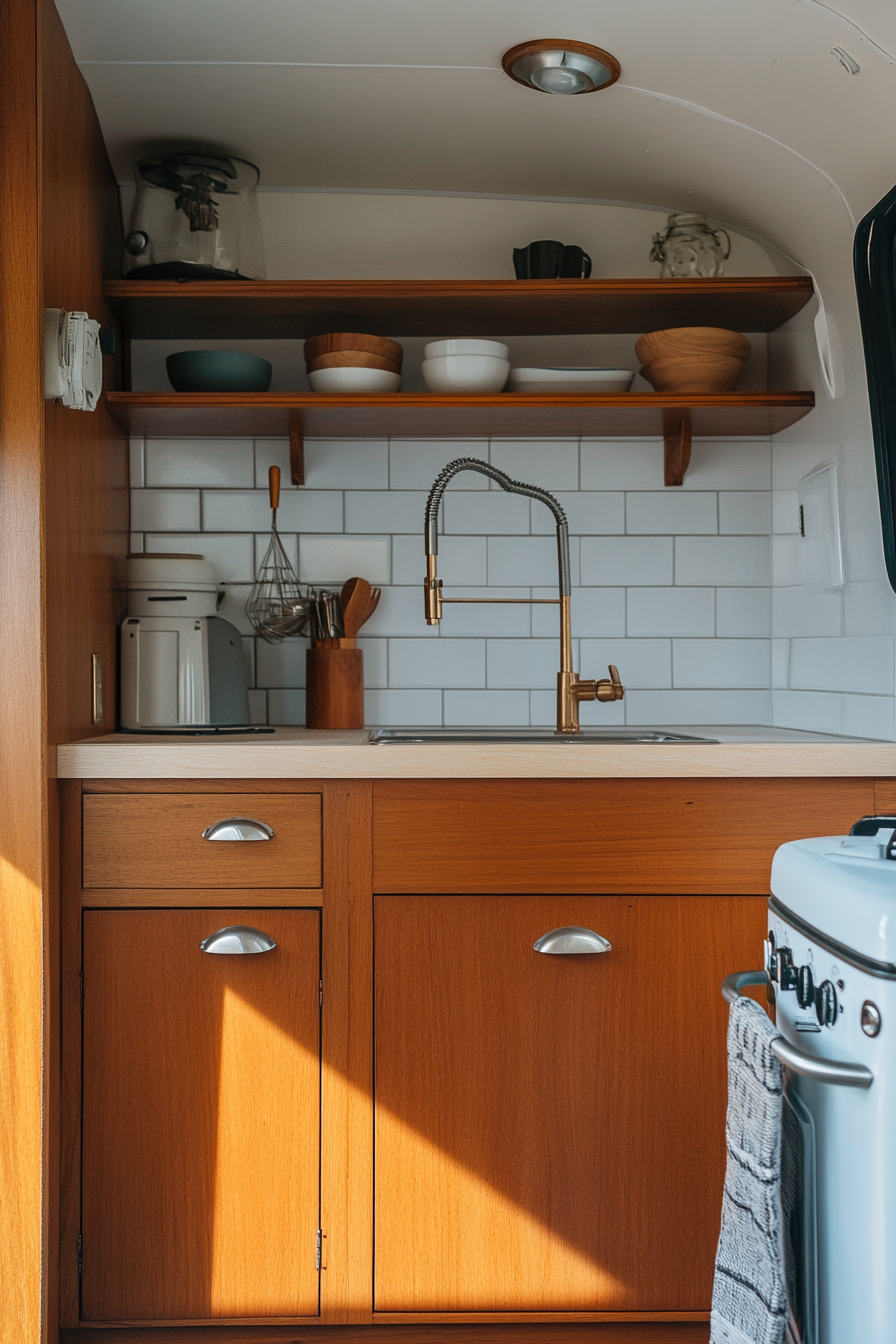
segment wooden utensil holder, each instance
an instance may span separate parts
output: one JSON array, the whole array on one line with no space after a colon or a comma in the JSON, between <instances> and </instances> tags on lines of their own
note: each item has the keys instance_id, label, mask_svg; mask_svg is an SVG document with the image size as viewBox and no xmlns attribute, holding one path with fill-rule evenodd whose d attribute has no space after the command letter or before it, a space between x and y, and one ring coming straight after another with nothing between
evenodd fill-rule
<instances>
[{"instance_id":1,"label":"wooden utensil holder","mask_svg":"<svg viewBox=\"0 0 896 1344\"><path fill-rule=\"evenodd\" d=\"M363 651L353 647L333 647L336 641L326 643L313 641L306 654L306 727L320 729L358 729L364 727Z\"/></svg>"}]
</instances>

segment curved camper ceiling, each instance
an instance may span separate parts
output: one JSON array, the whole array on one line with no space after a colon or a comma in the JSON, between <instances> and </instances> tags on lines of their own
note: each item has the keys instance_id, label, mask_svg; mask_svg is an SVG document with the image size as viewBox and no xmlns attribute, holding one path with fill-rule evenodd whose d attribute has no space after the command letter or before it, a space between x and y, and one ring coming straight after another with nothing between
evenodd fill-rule
<instances>
[{"instance_id":1,"label":"curved camper ceiling","mask_svg":"<svg viewBox=\"0 0 896 1344\"><path fill-rule=\"evenodd\" d=\"M631 0L625 5L576 0L547 4L540 0L452 0L452 4L401 0L187 0L59 0L60 12L93 95L117 174L128 179L135 158L150 147L187 139L221 145L260 164L263 185L512 194L625 201L700 211L762 236L812 269L835 248L847 259L854 222L893 185L893 105L896 82L896 9L885 0L836 0L836 8L814 0ZM603 47L620 59L620 82L592 97L537 97L501 73L502 52L522 40L545 36L571 37ZM860 67L849 74L832 48L838 47Z\"/></svg>"}]
</instances>

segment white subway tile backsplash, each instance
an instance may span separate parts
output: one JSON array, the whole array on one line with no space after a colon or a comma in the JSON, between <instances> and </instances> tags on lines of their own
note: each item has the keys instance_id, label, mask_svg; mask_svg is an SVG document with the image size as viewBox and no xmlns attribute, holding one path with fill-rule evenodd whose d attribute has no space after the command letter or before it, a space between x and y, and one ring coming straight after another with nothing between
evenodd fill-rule
<instances>
[{"instance_id":1,"label":"white subway tile backsplash","mask_svg":"<svg viewBox=\"0 0 896 1344\"><path fill-rule=\"evenodd\" d=\"M626 632L629 637L660 636L711 636L714 632L715 610L715 590L711 588L680 588L655 587L629 589L627 596L627 623Z\"/></svg>"},{"instance_id":2,"label":"white subway tile backsplash","mask_svg":"<svg viewBox=\"0 0 896 1344\"><path fill-rule=\"evenodd\" d=\"M314 489L385 490L389 488L388 440L326 440L306 439L304 445L307 486Z\"/></svg>"},{"instance_id":3,"label":"white subway tile backsplash","mask_svg":"<svg viewBox=\"0 0 896 1344\"><path fill-rule=\"evenodd\" d=\"M145 538L145 550L149 552L201 554L215 568L218 580L221 584L233 583L252 584L255 576L253 545L254 538L250 535L194 533L160 534L148 533Z\"/></svg>"},{"instance_id":4,"label":"white subway tile backsplash","mask_svg":"<svg viewBox=\"0 0 896 1344\"><path fill-rule=\"evenodd\" d=\"M509 586L553 585L556 591L558 572L557 544L555 537L491 537L487 541L489 585ZM570 539L571 582L578 583L578 542ZM445 570L446 586L449 573Z\"/></svg>"},{"instance_id":5,"label":"white subway tile backsplash","mask_svg":"<svg viewBox=\"0 0 896 1344\"><path fill-rule=\"evenodd\" d=\"M407 533L419 530L422 537L426 496L423 492L405 491L347 491L345 493L345 531L356 533Z\"/></svg>"},{"instance_id":6,"label":"white subway tile backsplash","mask_svg":"<svg viewBox=\"0 0 896 1344\"><path fill-rule=\"evenodd\" d=\"M308 640L301 638L291 638L272 645L261 639L257 640L256 681L259 688L295 688L304 687L306 683L306 651L308 647Z\"/></svg>"},{"instance_id":7,"label":"white subway tile backsplash","mask_svg":"<svg viewBox=\"0 0 896 1344\"><path fill-rule=\"evenodd\" d=\"M366 578L374 587L389 583L391 569L390 554L390 538L386 536L316 536L302 535L299 539L299 577L302 583L323 584L341 584L349 577L360 576Z\"/></svg>"},{"instance_id":8,"label":"white subway tile backsplash","mask_svg":"<svg viewBox=\"0 0 896 1344\"><path fill-rule=\"evenodd\" d=\"M676 726L710 724L768 724L770 712L770 694L768 690L714 690L636 690L626 697L627 705L626 722L633 725Z\"/></svg>"},{"instance_id":9,"label":"white subway tile backsplash","mask_svg":"<svg viewBox=\"0 0 896 1344\"><path fill-rule=\"evenodd\" d=\"M553 493L562 490L577 490L579 486L579 442L574 439L518 440L491 439L490 463L515 480L538 486Z\"/></svg>"},{"instance_id":10,"label":"white subway tile backsplash","mask_svg":"<svg viewBox=\"0 0 896 1344\"><path fill-rule=\"evenodd\" d=\"M894 740L894 697L811 691L774 690L772 694L773 704L773 722L778 726L852 736L883 739L889 741Z\"/></svg>"},{"instance_id":11,"label":"white subway tile backsplash","mask_svg":"<svg viewBox=\"0 0 896 1344\"><path fill-rule=\"evenodd\" d=\"M627 439L612 441L582 439L581 444L581 489L586 491L657 490L663 485L663 441Z\"/></svg>"},{"instance_id":12,"label":"white subway tile backsplash","mask_svg":"<svg viewBox=\"0 0 896 1344\"><path fill-rule=\"evenodd\" d=\"M289 440L284 438L259 438L254 441L254 487L267 489L269 484L269 468L273 465L279 466L281 473L281 491L300 488L292 485Z\"/></svg>"},{"instance_id":13,"label":"white subway tile backsplash","mask_svg":"<svg viewBox=\"0 0 896 1344\"><path fill-rule=\"evenodd\" d=\"M262 532L271 528L271 510L267 490L203 490L202 495L203 529L215 531L245 531ZM343 531L342 493L334 491L293 490L282 495L277 516L277 527L282 533L297 532L327 533Z\"/></svg>"},{"instance_id":14,"label":"white subway tile backsplash","mask_svg":"<svg viewBox=\"0 0 896 1344\"><path fill-rule=\"evenodd\" d=\"M718 586L767 585L770 580L769 538L763 537L676 537L675 542L675 583L683 585L704 585L708 583Z\"/></svg>"},{"instance_id":15,"label":"white subway tile backsplash","mask_svg":"<svg viewBox=\"0 0 896 1344\"><path fill-rule=\"evenodd\" d=\"M695 439L692 444L691 460L682 487L687 490L768 490L771 486L771 443L770 439L744 440L705 440Z\"/></svg>"},{"instance_id":16,"label":"white subway tile backsplash","mask_svg":"<svg viewBox=\"0 0 896 1344\"><path fill-rule=\"evenodd\" d=\"M790 587L802 584L802 573L801 550L807 545L806 541L797 534L790 535L775 535L771 536L772 560L772 583L778 587Z\"/></svg>"},{"instance_id":17,"label":"white subway tile backsplash","mask_svg":"<svg viewBox=\"0 0 896 1344\"><path fill-rule=\"evenodd\" d=\"M444 536L440 534L438 541L438 575L443 578L446 589L456 584L471 585L484 585L487 580L487 542L485 536L469 537ZM422 584L426 574L426 564L422 526L420 531L408 536L397 535L392 538L392 582L396 584Z\"/></svg>"},{"instance_id":18,"label":"white subway tile backsplash","mask_svg":"<svg viewBox=\"0 0 896 1344\"><path fill-rule=\"evenodd\" d=\"M451 688L485 687L485 639L453 639L391 638L388 643L389 687Z\"/></svg>"},{"instance_id":19,"label":"white subway tile backsplash","mask_svg":"<svg viewBox=\"0 0 896 1344\"><path fill-rule=\"evenodd\" d=\"M190 438L178 440L149 438L145 444L145 482L148 487L218 486L230 488L252 487L254 483L254 444L252 439L220 439Z\"/></svg>"},{"instance_id":20,"label":"white subway tile backsplash","mask_svg":"<svg viewBox=\"0 0 896 1344\"><path fill-rule=\"evenodd\" d=\"M771 687L776 688L788 688L790 640L780 638L771 640Z\"/></svg>"},{"instance_id":21,"label":"white subway tile backsplash","mask_svg":"<svg viewBox=\"0 0 896 1344\"><path fill-rule=\"evenodd\" d=\"M874 581L850 583L843 588L844 633L848 635L861 635L878 633L881 629L896 630L896 595L884 577Z\"/></svg>"},{"instance_id":22,"label":"white subway tile backsplash","mask_svg":"<svg viewBox=\"0 0 896 1344\"><path fill-rule=\"evenodd\" d=\"M671 584L673 573L673 541L671 537L609 537L603 538L583 537L581 541L581 570L583 582L593 585L612 585L641 586Z\"/></svg>"},{"instance_id":23,"label":"white subway tile backsplash","mask_svg":"<svg viewBox=\"0 0 896 1344\"><path fill-rule=\"evenodd\" d=\"M716 635L722 637L768 637L771 632L771 594L768 588L748 588L728 587L718 589L716 593Z\"/></svg>"},{"instance_id":24,"label":"white subway tile backsplash","mask_svg":"<svg viewBox=\"0 0 896 1344\"><path fill-rule=\"evenodd\" d=\"M718 530L717 497L715 493L683 492L668 489L662 492L629 492L626 497L626 533L631 534L715 534Z\"/></svg>"},{"instance_id":25,"label":"white subway tile backsplash","mask_svg":"<svg viewBox=\"0 0 896 1344\"><path fill-rule=\"evenodd\" d=\"M282 726L302 726L305 722L305 691L301 689L271 689L266 692L268 708L268 721L271 725Z\"/></svg>"},{"instance_id":26,"label":"white subway tile backsplash","mask_svg":"<svg viewBox=\"0 0 896 1344\"><path fill-rule=\"evenodd\" d=\"M624 493L618 492L580 491L576 492L556 492L556 498L566 513L570 535L593 535L622 534L625 530ZM533 534L556 534L556 524L550 510L537 500L531 500L530 504L531 530Z\"/></svg>"},{"instance_id":27,"label":"white subway tile backsplash","mask_svg":"<svg viewBox=\"0 0 896 1344\"><path fill-rule=\"evenodd\" d=\"M439 473L450 462L463 456L488 461L488 440L391 440L389 447L390 474L388 483L392 489L429 491ZM457 488L466 491L489 489L489 479L474 471L465 471L458 474L449 490Z\"/></svg>"},{"instance_id":28,"label":"white subway tile backsplash","mask_svg":"<svg viewBox=\"0 0 896 1344\"><path fill-rule=\"evenodd\" d=\"M742 639L677 639L673 641L673 683L676 688L768 688L770 673L770 641Z\"/></svg>"},{"instance_id":29,"label":"white subway tile backsplash","mask_svg":"<svg viewBox=\"0 0 896 1344\"><path fill-rule=\"evenodd\" d=\"M625 724L625 709L624 702L585 702L580 705L580 726L608 728ZM547 727L556 727L557 706L556 701L556 691L542 690L533 690L530 694L530 722L532 726Z\"/></svg>"},{"instance_id":30,"label":"white subway tile backsplash","mask_svg":"<svg viewBox=\"0 0 896 1344\"><path fill-rule=\"evenodd\" d=\"M488 643L487 666L487 684L489 688L512 688L527 689L555 687L559 665L559 642L555 640L530 639L490 639Z\"/></svg>"},{"instance_id":31,"label":"white subway tile backsplash","mask_svg":"<svg viewBox=\"0 0 896 1344\"><path fill-rule=\"evenodd\" d=\"M799 534L799 507L798 494L796 490L785 490L775 489L771 495L771 529L773 534Z\"/></svg>"},{"instance_id":32,"label":"white subway tile backsplash","mask_svg":"<svg viewBox=\"0 0 896 1344\"><path fill-rule=\"evenodd\" d=\"M796 690L816 690L888 695L896 694L896 670L894 666L894 639L887 636L852 637L840 636L833 638L793 638L790 642L789 688Z\"/></svg>"},{"instance_id":33,"label":"white subway tile backsplash","mask_svg":"<svg viewBox=\"0 0 896 1344\"><path fill-rule=\"evenodd\" d=\"M724 534L759 535L767 537L770 527L770 506L771 496L768 491L744 491L719 492L719 533Z\"/></svg>"},{"instance_id":34,"label":"white subway tile backsplash","mask_svg":"<svg viewBox=\"0 0 896 1344\"><path fill-rule=\"evenodd\" d=\"M363 652L363 670L364 686L374 688L385 688L388 684L388 641L383 638L365 638L358 638L356 646Z\"/></svg>"},{"instance_id":35,"label":"white subway tile backsplash","mask_svg":"<svg viewBox=\"0 0 896 1344\"><path fill-rule=\"evenodd\" d=\"M365 687L365 721L370 726L432 726L442 724L442 692L436 689L394 690Z\"/></svg>"},{"instance_id":36,"label":"white subway tile backsplash","mask_svg":"<svg viewBox=\"0 0 896 1344\"><path fill-rule=\"evenodd\" d=\"M585 639L580 641L580 659L579 674L584 678L606 678L608 664L614 664L619 670L620 676L627 690L633 688L670 688L672 683L671 641L666 639Z\"/></svg>"},{"instance_id":37,"label":"white subway tile backsplash","mask_svg":"<svg viewBox=\"0 0 896 1344\"><path fill-rule=\"evenodd\" d=\"M572 637L588 637L625 635L625 588L593 588L573 587L571 597ZM558 637L559 623L558 605L532 605L532 634L537 637ZM532 597L557 599L557 582L551 588L533 587L531 593Z\"/></svg>"},{"instance_id":38,"label":"white subway tile backsplash","mask_svg":"<svg viewBox=\"0 0 896 1344\"><path fill-rule=\"evenodd\" d=\"M529 693L524 690L446 690L444 696L444 722L446 726L527 726L529 722Z\"/></svg>"},{"instance_id":39,"label":"white subway tile backsplash","mask_svg":"<svg viewBox=\"0 0 896 1344\"><path fill-rule=\"evenodd\" d=\"M147 532L198 532L200 528L200 496L198 490L131 489L131 526L133 530Z\"/></svg>"},{"instance_id":40,"label":"white subway tile backsplash","mask_svg":"<svg viewBox=\"0 0 896 1344\"><path fill-rule=\"evenodd\" d=\"M502 492L470 492L448 488L443 500L443 510L440 522L440 534L511 535L525 535L529 533L529 500L524 496ZM417 521L422 537L423 527L423 511L421 507Z\"/></svg>"},{"instance_id":41,"label":"white subway tile backsplash","mask_svg":"<svg viewBox=\"0 0 896 1344\"><path fill-rule=\"evenodd\" d=\"M839 635L841 631L842 615L842 599L839 591L807 592L802 586L772 589L772 634L776 636L802 637Z\"/></svg>"},{"instance_id":42,"label":"white subway tile backsplash","mask_svg":"<svg viewBox=\"0 0 896 1344\"><path fill-rule=\"evenodd\" d=\"M132 489L145 487L145 472L144 439L132 437L129 441L129 482Z\"/></svg>"}]
</instances>

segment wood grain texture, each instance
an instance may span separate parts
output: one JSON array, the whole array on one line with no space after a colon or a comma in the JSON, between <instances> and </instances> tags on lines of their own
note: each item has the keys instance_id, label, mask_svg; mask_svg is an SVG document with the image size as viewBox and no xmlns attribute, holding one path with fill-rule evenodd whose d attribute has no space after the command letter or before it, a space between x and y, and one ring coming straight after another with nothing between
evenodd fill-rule
<instances>
[{"instance_id":1,"label":"wood grain texture","mask_svg":"<svg viewBox=\"0 0 896 1344\"><path fill-rule=\"evenodd\" d=\"M107 732L115 726L117 698L117 620L123 612L122 579L129 538L128 460L126 436L101 405L94 413L84 413L49 400L43 404L45 420L46 587L48 732L51 744ZM118 272L122 234L118 191L87 86L75 62L53 0L42 0L42 174L41 234L43 306L85 311L105 325L115 324L103 298L103 279ZM91 655L101 658L105 716L101 724L92 723ZM116 386L115 360L104 358L104 383Z\"/></svg>"},{"instance_id":2,"label":"wood grain texture","mask_svg":"<svg viewBox=\"0 0 896 1344\"><path fill-rule=\"evenodd\" d=\"M242 793L220 799L212 795L143 795L138 797L90 795L83 797L84 829L83 880L85 888L153 887L168 888L320 887L321 881L321 797L319 793L298 793L287 795ZM210 842L202 839L204 829L228 817L246 817L264 822L275 831L273 840L258 842Z\"/></svg>"},{"instance_id":3,"label":"wood grain texture","mask_svg":"<svg viewBox=\"0 0 896 1344\"><path fill-rule=\"evenodd\" d=\"M319 913L313 911L194 910L190 911L87 911L84 916L83 1253L82 1320L140 1321L317 1315L318 1305L315 1241L319 1215L320 977ZM258 924L277 942L274 951L256 956L214 956L200 952L199 941L225 923Z\"/></svg>"},{"instance_id":4,"label":"wood grain texture","mask_svg":"<svg viewBox=\"0 0 896 1344\"><path fill-rule=\"evenodd\" d=\"M364 728L364 696L363 651L356 648L335 648L310 646L306 651L306 720L308 728L325 729L347 729Z\"/></svg>"},{"instance_id":5,"label":"wood grain texture","mask_svg":"<svg viewBox=\"0 0 896 1344\"><path fill-rule=\"evenodd\" d=\"M814 294L809 277L720 277L708 279L611 279L528 281L309 281L227 282L193 282L188 286L164 282L111 281L106 287L107 300L135 338L301 338L338 330L353 330L382 335L431 336L435 330L445 337L558 334L640 333L668 327L725 323L741 331L774 330L800 311Z\"/></svg>"},{"instance_id":6,"label":"wood grain texture","mask_svg":"<svg viewBox=\"0 0 896 1344\"><path fill-rule=\"evenodd\" d=\"M371 862L372 786L367 781L341 781L324 785L326 902L323 920L323 1021L321 1225L324 1233L321 1290L321 1319L333 1324L370 1321L372 1302L373 1125L372 1102L372 1014L373 928Z\"/></svg>"},{"instance_id":7,"label":"wood grain texture","mask_svg":"<svg viewBox=\"0 0 896 1344\"><path fill-rule=\"evenodd\" d=\"M500 394L487 396L445 396L429 393L367 394L258 393L241 394L110 392L105 401L110 414L128 434L167 438L194 435L287 437L295 425L303 437L336 438L369 436L407 438L450 436L464 437L509 436L519 437L580 436L638 437L662 435L670 413L689 417L693 435L717 437L732 435L762 437L776 434L806 416L815 405L812 391L712 394L635 393L582 396Z\"/></svg>"},{"instance_id":8,"label":"wood grain texture","mask_svg":"<svg viewBox=\"0 0 896 1344\"><path fill-rule=\"evenodd\" d=\"M64 1330L60 1336L60 1344L707 1344L709 1331L708 1324L626 1323L581 1324L577 1323L477 1325L451 1324L437 1325L413 1324L333 1326L254 1327L126 1328Z\"/></svg>"},{"instance_id":9,"label":"wood grain texture","mask_svg":"<svg viewBox=\"0 0 896 1344\"><path fill-rule=\"evenodd\" d=\"M172 888L137 887L133 888L98 888L82 889L80 893L81 903L84 908L133 908L158 907L177 908L218 906L287 907L316 908L325 904L323 888L254 888L242 887L230 889L218 887L202 888Z\"/></svg>"},{"instance_id":10,"label":"wood grain texture","mask_svg":"<svg viewBox=\"0 0 896 1344\"><path fill-rule=\"evenodd\" d=\"M60 1159L59 1164L59 1223L58 1248L53 1246L53 1255L58 1264L59 1300L59 1321L61 1326L70 1328L78 1325L80 1317L80 1287L78 1277L78 1240L81 1218L81 1036L80 975L82 963L82 925L80 901L81 839L81 789L76 781L60 782L61 844L61 906L57 937L60 945L61 1037Z\"/></svg>"},{"instance_id":11,"label":"wood grain texture","mask_svg":"<svg viewBox=\"0 0 896 1344\"><path fill-rule=\"evenodd\" d=\"M715 987L733 966L754 962L765 934L765 900L682 897L376 897L376 1099L375 1304L378 1311L709 1310L724 1172L727 1010ZM563 925L584 925L610 939L612 952L598 956L541 956L532 950L538 936ZM694 963L705 991L694 1013Z\"/></svg>"},{"instance_id":12,"label":"wood grain texture","mask_svg":"<svg viewBox=\"0 0 896 1344\"><path fill-rule=\"evenodd\" d=\"M49 1172L43 1125L48 1096L43 1062L49 1041L42 1009L44 938L51 912L50 850L48 833L43 564L43 480L42 293L39 246L39 117L40 11L34 0L9 0L0 7L0 480L0 754L0 983L0 1095L3 1099L3 1138L0 1148L0 1333L3 1344L35 1344L47 1337L47 1301L40 1270L48 1251L45 1194Z\"/></svg>"},{"instance_id":13,"label":"wood grain texture","mask_svg":"<svg viewBox=\"0 0 896 1344\"><path fill-rule=\"evenodd\" d=\"M772 856L780 843L805 836L843 833L874 805L872 781L858 779L730 780L502 781L376 781L374 798L374 890L380 892L420 892L561 891L730 894L767 893Z\"/></svg>"}]
</instances>

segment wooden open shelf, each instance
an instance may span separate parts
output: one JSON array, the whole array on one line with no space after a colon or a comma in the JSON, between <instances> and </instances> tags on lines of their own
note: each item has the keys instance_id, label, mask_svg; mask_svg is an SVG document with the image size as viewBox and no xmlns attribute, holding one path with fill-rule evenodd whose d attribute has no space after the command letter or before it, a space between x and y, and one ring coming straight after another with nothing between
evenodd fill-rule
<instances>
[{"instance_id":1,"label":"wooden open shelf","mask_svg":"<svg viewBox=\"0 0 896 1344\"><path fill-rule=\"evenodd\" d=\"M760 392L694 396L636 393L594 396L500 395L447 397L431 394L355 395L288 394L199 394L108 392L104 398L111 417L131 435L163 438L196 437L290 437L294 482L303 483L303 437L338 438L635 437L663 436L666 444L666 485L680 485L689 460L691 435L710 437L766 437L779 432L805 416L814 406L813 392L777 393Z\"/></svg>"},{"instance_id":2,"label":"wooden open shelf","mask_svg":"<svg viewBox=\"0 0 896 1344\"><path fill-rule=\"evenodd\" d=\"M640 333L672 326L693 325L725 326L744 332L773 331L800 311L814 294L811 278L790 276L693 279L611 279L523 281L225 281L211 282L109 281L105 287L106 300L131 339L300 339L330 331L358 331L384 335L445 337L521 335Z\"/></svg>"}]
</instances>

